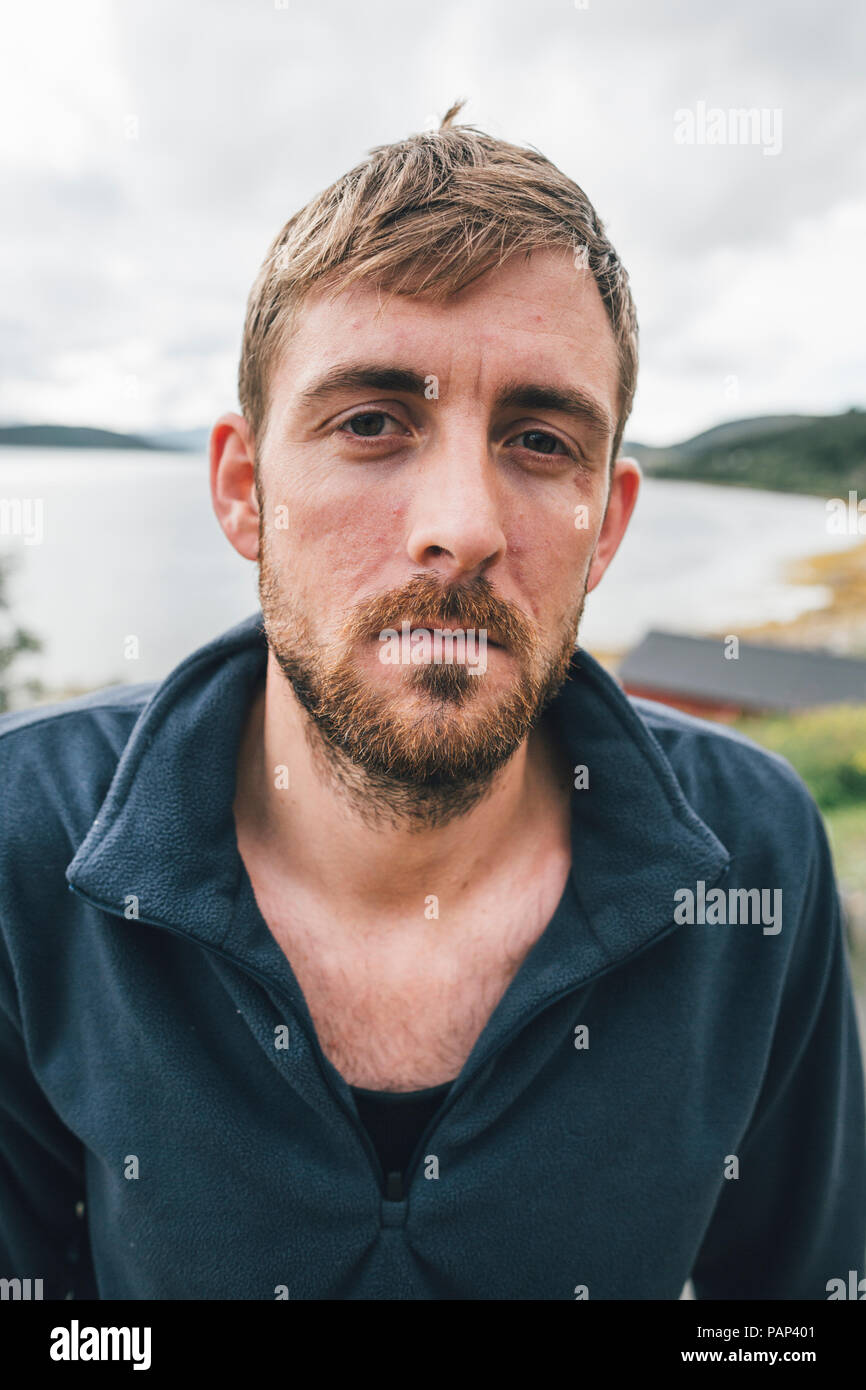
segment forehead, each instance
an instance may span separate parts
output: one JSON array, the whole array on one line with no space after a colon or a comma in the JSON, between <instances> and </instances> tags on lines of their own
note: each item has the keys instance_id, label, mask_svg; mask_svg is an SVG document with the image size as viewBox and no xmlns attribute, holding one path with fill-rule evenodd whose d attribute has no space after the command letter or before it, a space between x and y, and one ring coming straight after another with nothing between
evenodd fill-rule
<instances>
[{"instance_id":1,"label":"forehead","mask_svg":"<svg viewBox=\"0 0 866 1390\"><path fill-rule=\"evenodd\" d=\"M477 394L493 393L499 380L520 375L554 385L577 386L594 391L616 417L619 380L617 347L610 321L591 271L574 263L571 253L566 249L517 254L446 300L396 294L362 282L330 298L324 290L315 291L299 306L294 333L277 363L272 380L272 401L300 394L331 364L360 359L404 364L424 373L437 373L453 391L470 388Z\"/></svg>"}]
</instances>

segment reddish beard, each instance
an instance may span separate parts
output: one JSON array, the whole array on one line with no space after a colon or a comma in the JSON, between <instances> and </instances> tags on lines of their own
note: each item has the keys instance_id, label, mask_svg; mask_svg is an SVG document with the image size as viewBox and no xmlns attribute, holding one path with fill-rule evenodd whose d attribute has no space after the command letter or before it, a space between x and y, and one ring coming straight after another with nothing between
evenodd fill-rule
<instances>
[{"instance_id":1,"label":"reddish beard","mask_svg":"<svg viewBox=\"0 0 866 1390\"><path fill-rule=\"evenodd\" d=\"M271 561L263 534L260 546L259 594L270 649L329 752L363 772L374 785L430 791L480 787L515 753L567 677L586 592L573 619L560 634L553 654L545 648L536 625L515 606L497 596L486 578L448 585L429 575L417 575L399 589L370 597L351 611L332 640L324 644L312 641L306 617L295 608ZM513 657L518 671L499 700L485 699L490 674L473 674L462 664L428 664L405 667L384 690L366 674L354 654L385 630L398 630L404 620L416 627L486 631Z\"/></svg>"}]
</instances>

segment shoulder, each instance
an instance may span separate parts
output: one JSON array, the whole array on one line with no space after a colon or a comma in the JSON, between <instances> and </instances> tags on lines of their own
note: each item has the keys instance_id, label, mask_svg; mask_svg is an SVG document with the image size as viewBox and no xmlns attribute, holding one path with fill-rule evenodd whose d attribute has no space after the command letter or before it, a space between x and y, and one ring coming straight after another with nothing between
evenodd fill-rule
<instances>
[{"instance_id":1,"label":"shoulder","mask_svg":"<svg viewBox=\"0 0 866 1390\"><path fill-rule=\"evenodd\" d=\"M764 748L731 727L699 718L644 698L628 697L629 702L643 725L661 747L688 801L721 837L747 846L755 834L763 842L776 838L786 847L821 837L820 813L808 788L795 768L783 757Z\"/></svg>"},{"instance_id":2,"label":"shoulder","mask_svg":"<svg viewBox=\"0 0 866 1390\"><path fill-rule=\"evenodd\" d=\"M780 908L784 902L784 931L760 939L781 942L780 953L766 951L750 958L750 970L774 969L786 960L796 987L807 999L819 984L829 957L841 948L838 892L831 848L821 811L801 776L785 758L760 746L734 729L689 715L645 699L633 697L629 701L651 735L660 744L690 804L728 848L732 859L726 888L778 892ZM738 936L729 937L737 960L743 959Z\"/></svg>"},{"instance_id":3,"label":"shoulder","mask_svg":"<svg viewBox=\"0 0 866 1390\"><path fill-rule=\"evenodd\" d=\"M20 731L33 731L42 726L56 731L59 726L58 721L69 720L99 721L101 717L117 712L133 711L136 717L154 689L153 682L135 685L118 684L61 701L0 715L0 741Z\"/></svg>"},{"instance_id":4,"label":"shoulder","mask_svg":"<svg viewBox=\"0 0 866 1390\"><path fill-rule=\"evenodd\" d=\"M45 756L50 749L52 757L62 750L64 761L75 761L82 752L106 745L121 751L131 729L155 688L154 684L112 686L63 701L0 715L0 758L8 766L18 759Z\"/></svg>"},{"instance_id":5,"label":"shoulder","mask_svg":"<svg viewBox=\"0 0 866 1390\"><path fill-rule=\"evenodd\" d=\"M103 799L119 759L137 721L155 686L149 685L114 686L65 701L0 715L0 779L3 785L2 836L6 844L24 835L32 842L64 827L73 841L85 832Z\"/></svg>"}]
</instances>

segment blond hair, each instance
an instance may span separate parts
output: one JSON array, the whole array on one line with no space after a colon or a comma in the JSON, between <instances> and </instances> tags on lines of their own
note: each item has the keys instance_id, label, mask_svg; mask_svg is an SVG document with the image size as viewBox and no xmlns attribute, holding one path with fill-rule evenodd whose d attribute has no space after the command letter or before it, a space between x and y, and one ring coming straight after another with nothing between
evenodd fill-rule
<instances>
[{"instance_id":1,"label":"blond hair","mask_svg":"<svg viewBox=\"0 0 866 1390\"><path fill-rule=\"evenodd\" d=\"M238 384L241 408L258 442L265 432L270 375L292 332L300 305L314 287L338 293L361 279L402 294L444 300L516 252L563 246L593 274L610 321L617 347L620 380L617 423L610 459L616 458L635 394L638 365L638 325L627 276L586 193L539 152L495 139L471 126L452 124L464 102L459 100L447 111L438 130L413 135L402 141L373 148L366 160L341 177L292 216L272 242L250 292L243 335Z\"/></svg>"}]
</instances>

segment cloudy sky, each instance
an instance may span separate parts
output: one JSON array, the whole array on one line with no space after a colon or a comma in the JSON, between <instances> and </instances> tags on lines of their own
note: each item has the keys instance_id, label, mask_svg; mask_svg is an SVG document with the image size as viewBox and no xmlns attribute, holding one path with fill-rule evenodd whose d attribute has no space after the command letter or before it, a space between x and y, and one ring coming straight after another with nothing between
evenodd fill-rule
<instances>
[{"instance_id":1,"label":"cloudy sky","mask_svg":"<svg viewBox=\"0 0 866 1390\"><path fill-rule=\"evenodd\" d=\"M628 435L649 443L672 442L726 419L772 412L828 412L866 403L866 86L862 79L866 15L860 0L833 0L821 6L784 0L515 0L146 0L6 0L0 46L0 180L4 195L0 314L0 420L85 424L129 431L209 426L220 411L236 408L236 368L246 295L268 242L290 214L375 146L428 126L459 96L469 99L460 118L504 139L536 146L587 190L631 275L643 332L641 384ZM764 113L752 142L726 114L744 107Z\"/></svg>"}]
</instances>

